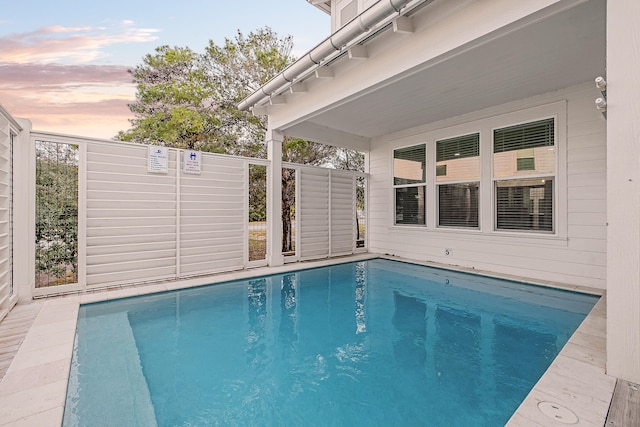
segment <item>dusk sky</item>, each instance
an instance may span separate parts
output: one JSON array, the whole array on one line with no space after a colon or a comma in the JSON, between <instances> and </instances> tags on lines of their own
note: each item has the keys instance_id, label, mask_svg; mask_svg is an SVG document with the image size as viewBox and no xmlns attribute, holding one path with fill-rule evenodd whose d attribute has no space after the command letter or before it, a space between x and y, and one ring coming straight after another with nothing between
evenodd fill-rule
<instances>
[{"instance_id":1,"label":"dusk sky","mask_svg":"<svg viewBox=\"0 0 640 427\"><path fill-rule=\"evenodd\" d=\"M330 34L329 16L303 0L182 0L178 2L162 2L146 0L111 0L97 3L84 0L26 0L1 2L0 27L0 104L14 117L31 119L34 129L101 138L112 138L118 131L128 129L131 116L127 104L135 99L135 90L128 70L141 63L143 57L161 45L187 47L202 53L210 39L220 46L225 38L233 38L239 28L244 34L267 25L280 35L293 35L295 56L300 56Z\"/></svg>"}]
</instances>

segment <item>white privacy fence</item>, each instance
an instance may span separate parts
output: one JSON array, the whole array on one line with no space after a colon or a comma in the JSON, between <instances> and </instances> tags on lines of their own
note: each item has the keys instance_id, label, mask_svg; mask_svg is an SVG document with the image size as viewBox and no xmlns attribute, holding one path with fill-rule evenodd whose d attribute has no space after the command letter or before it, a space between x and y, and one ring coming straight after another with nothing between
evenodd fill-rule
<instances>
[{"instance_id":1,"label":"white privacy fence","mask_svg":"<svg viewBox=\"0 0 640 427\"><path fill-rule=\"evenodd\" d=\"M169 149L168 173L164 174L152 174L147 171L147 147L120 144L116 151L113 143L92 143L86 145L86 285L99 285L180 277L239 269L245 267L245 256L248 164L260 161L203 154L200 175L184 174L179 167L182 150Z\"/></svg>"},{"instance_id":2,"label":"white privacy fence","mask_svg":"<svg viewBox=\"0 0 640 427\"><path fill-rule=\"evenodd\" d=\"M330 169L299 167L299 191L297 207L300 239L299 255L302 260L350 254L356 252L356 181L358 173Z\"/></svg>"},{"instance_id":3,"label":"white privacy fence","mask_svg":"<svg viewBox=\"0 0 640 427\"><path fill-rule=\"evenodd\" d=\"M242 269L268 263L262 252L257 262L249 253L250 234L256 226L249 227L249 208L250 168L254 165L269 169L270 162L259 159L200 153L199 173L186 173L182 166L186 151L168 148L166 169L158 173L149 168L149 146L136 144L65 137L41 133L32 133L32 144L63 144L62 153L77 150L77 222L66 221L69 227L77 227L77 260L65 260L63 268L77 283L53 280L35 290L35 296L83 289L188 277ZM364 174L287 164L287 168L296 168L296 253L292 258L301 260L349 254L356 252L356 181ZM51 251L59 246L55 239L37 243L41 252ZM60 203L35 201L40 210ZM263 234L259 238L281 238ZM50 216L60 216L54 208ZM74 251L67 244L66 254ZM50 185L43 181L39 186Z\"/></svg>"},{"instance_id":4,"label":"white privacy fence","mask_svg":"<svg viewBox=\"0 0 640 427\"><path fill-rule=\"evenodd\" d=\"M14 135L11 129L9 117L5 116L0 110L0 319L2 319L3 315L10 307L10 299L13 294L13 179L13 141Z\"/></svg>"}]
</instances>

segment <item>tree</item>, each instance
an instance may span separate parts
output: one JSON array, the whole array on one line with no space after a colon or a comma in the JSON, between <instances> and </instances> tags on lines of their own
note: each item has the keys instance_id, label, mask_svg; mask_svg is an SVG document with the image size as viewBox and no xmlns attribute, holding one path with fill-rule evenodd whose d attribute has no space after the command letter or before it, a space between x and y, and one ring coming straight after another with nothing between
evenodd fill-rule
<instances>
[{"instance_id":1,"label":"tree","mask_svg":"<svg viewBox=\"0 0 640 427\"><path fill-rule=\"evenodd\" d=\"M266 119L237 109L238 103L258 89L271 78L294 61L291 51L293 46L292 36L279 37L271 28L266 27L245 35L238 30L234 39L226 39L221 46L211 40L203 55L186 48L164 46L157 49L155 55L145 55L142 65L137 66L131 73L137 86L136 102L129 106L135 117L129 130L118 134L116 139L252 157L266 158L265 135L267 127ZM294 138L286 138L283 148L283 161L316 165L337 163L344 150ZM295 175L285 169L283 176L283 251L290 251L292 247L291 218L295 195ZM251 217L256 218L260 211L254 210Z\"/></svg>"},{"instance_id":2,"label":"tree","mask_svg":"<svg viewBox=\"0 0 640 427\"><path fill-rule=\"evenodd\" d=\"M74 145L37 141L36 147L36 287L77 282L78 243L77 239L78 191L78 146Z\"/></svg>"},{"instance_id":3,"label":"tree","mask_svg":"<svg viewBox=\"0 0 640 427\"><path fill-rule=\"evenodd\" d=\"M155 54L148 54L143 59L143 63L130 71L137 89L136 101L128 106L135 116L131 123L131 128L118 134L115 139L143 143L151 143L180 148L197 149L203 151L258 157L266 157L266 151L263 143L266 126L266 119L237 109L238 103L285 67L294 61L291 51L293 45L291 35L281 38L269 28L265 27L245 35L238 30L235 39L228 39L220 46L211 41L203 54L199 54L187 48L163 46L156 49Z\"/></svg>"},{"instance_id":4,"label":"tree","mask_svg":"<svg viewBox=\"0 0 640 427\"><path fill-rule=\"evenodd\" d=\"M283 145L283 161L294 163L300 163L318 166L325 164L329 164L335 158L338 151L335 147L308 141L296 138L285 138ZM284 253L293 251L292 227L292 223L291 219L295 205L295 170L284 168L282 176L282 251Z\"/></svg>"},{"instance_id":5,"label":"tree","mask_svg":"<svg viewBox=\"0 0 640 427\"><path fill-rule=\"evenodd\" d=\"M239 29L233 40L226 38L224 44L219 46L210 40L204 55L209 74L217 77L216 97L220 123L219 134L227 143L227 153L253 157L266 157L266 148L264 144L264 138L267 127L266 119L237 109L237 104L257 90L270 79L296 60L292 55L293 41L291 36L281 37L267 26L245 36Z\"/></svg>"},{"instance_id":6,"label":"tree","mask_svg":"<svg viewBox=\"0 0 640 427\"><path fill-rule=\"evenodd\" d=\"M131 122L132 126L128 131L119 133L116 139L145 143L151 143L181 148L196 149L213 152L226 152L216 137L216 129L221 122L216 114L216 101L213 95L217 84L214 77L207 74L202 57L188 48L161 46L156 49L155 55L148 54L143 59L143 64L129 71L132 75L137 88L136 101L128 106L135 116Z\"/></svg>"}]
</instances>

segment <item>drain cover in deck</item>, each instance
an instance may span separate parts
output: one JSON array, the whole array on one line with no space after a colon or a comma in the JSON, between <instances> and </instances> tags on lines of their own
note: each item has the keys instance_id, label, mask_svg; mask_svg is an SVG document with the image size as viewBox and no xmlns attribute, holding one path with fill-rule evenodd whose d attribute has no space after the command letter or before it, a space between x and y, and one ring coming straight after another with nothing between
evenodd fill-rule
<instances>
[{"instance_id":1,"label":"drain cover in deck","mask_svg":"<svg viewBox=\"0 0 640 427\"><path fill-rule=\"evenodd\" d=\"M576 424L578 421L578 417L574 412L567 408L561 405L554 403L546 401L542 401L537 405L540 411L549 417L561 423L568 424Z\"/></svg>"}]
</instances>

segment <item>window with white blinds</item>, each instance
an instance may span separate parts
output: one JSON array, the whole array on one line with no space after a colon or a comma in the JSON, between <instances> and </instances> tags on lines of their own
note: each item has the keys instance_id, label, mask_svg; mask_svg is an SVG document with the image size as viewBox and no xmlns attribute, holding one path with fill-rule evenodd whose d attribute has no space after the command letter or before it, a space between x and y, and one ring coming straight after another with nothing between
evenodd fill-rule
<instances>
[{"instance_id":1,"label":"window with white blinds","mask_svg":"<svg viewBox=\"0 0 640 427\"><path fill-rule=\"evenodd\" d=\"M497 230L516 230L523 231L554 232L554 204L556 160L555 129L555 118L550 118L494 130L493 137L493 169L495 196L495 226Z\"/></svg>"},{"instance_id":2,"label":"window with white blinds","mask_svg":"<svg viewBox=\"0 0 640 427\"><path fill-rule=\"evenodd\" d=\"M395 225L425 225L425 205L426 169L426 144L421 144L413 146L397 149L393 153L393 163L395 202Z\"/></svg>"},{"instance_id":3,"label":"window with white blinds","mask_svg":"<svg viewBox=\"0 0 640 427\"><path fill-rule=\"evenodd\" d=\"M479 228L479 216L478 211L479 207L480 151L480 133L476 133L467 135L436 141L436 175L438 206L438 227L454 227Z\"/></svg>"}]
</instances>

